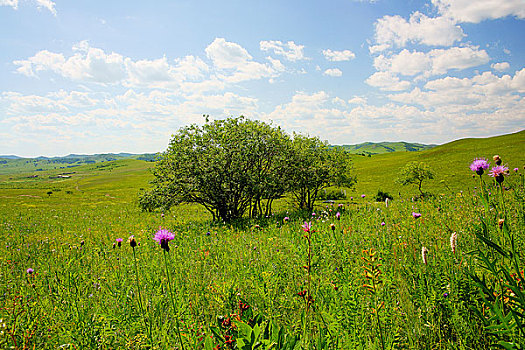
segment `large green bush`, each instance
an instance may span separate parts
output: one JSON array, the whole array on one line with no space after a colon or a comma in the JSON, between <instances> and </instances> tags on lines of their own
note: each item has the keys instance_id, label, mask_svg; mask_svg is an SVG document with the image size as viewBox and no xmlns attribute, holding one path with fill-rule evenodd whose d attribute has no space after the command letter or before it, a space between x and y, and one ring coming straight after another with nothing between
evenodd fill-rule
<instances>
[{"instance_id":1,"label":"large green bush","mask_svg":"<svg viewBox=\"0 0 525 350\"><path fill-rule=\"evenodd\" d=\"M262 122L239 117L207 122L202 126L192 125L180 129L173 137L167 150L163 153L154 170L153 188L140 196L139 203L142 209L150 211L159 208L167 209L176 204L183 203L199 203L212 213L214 219L219 218L227 222L240 218L247 213L253 217L271 214L272 202L290 191L301 209L312 209L320 190L333 184L351 186L355 181L349 172L351 168L348 154L341 149L329 147L319 139L295 134L293 139L279 128Z\"/></svg>"}]
</instances>

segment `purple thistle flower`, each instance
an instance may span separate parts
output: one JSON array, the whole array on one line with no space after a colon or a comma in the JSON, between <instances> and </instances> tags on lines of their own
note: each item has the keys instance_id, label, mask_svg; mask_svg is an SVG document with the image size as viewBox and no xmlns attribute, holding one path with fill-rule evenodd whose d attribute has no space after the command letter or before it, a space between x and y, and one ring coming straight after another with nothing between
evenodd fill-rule
<instances>
[{"instance_id":1,"label":"purple thistle flower","mask_svg":"<svg viewBox=\"0 0 525 350\"><path fill-rule=\"evenodd\" d=\"M312 217L315 217L316 215L316 213L314 211L312 214Z\"/></svg>"},{"instance_id":2,"label":"purple thistle flower","mask_svg":"<svg viewBox=\"0 0 525 350\"><path fill-rule=\"evenodd\" d=\"M514 172L516 172L516 174L519 170L520 169L516 167L515 169L514 167Z\"/></svg>"},{"instance_id":3,"label":"purple thistle flower","mask_svg":"<svg viewBox=\"0 0 525 350\"><path fill-rule=\"evenodd\" d=\"M349 198L351 199L349 200L353 200L353 196Z\"/></svg>"},{"instance_id":4,"label":"purple thistle flower","mask_svg":"<svg viewBox=\"0 0 525 350\"><path fill-rule=\"evenodd\" d=\"M504 176L507 175L508 169L508 168L504 166L499 165L494 167L490 170L489 175L490 176L494 177L497 182L501 184L504 180Z\"/></svg>"},{"instance_id":5,"label":"purple thistle flower","mask_svg":"<svg viewBox=\"0 0 525 350\"><path fill-rule=\"evenodd\" d=\"M312 225L311 222L306 222L306 220L302 226L303 231L307 233L309 233L311 229Z\"/></svg>"},{"instance_id":6,"label":"purple thistle flower","mask_svg":"<svg viewBox=\"0 0 525 350\"><path fill-rule=\"evenodd\" d=\"M287 216L283 218L283 222L286 223L290 220L289 217L287 217Z\"/></svg>"},{"instance_id":7,"label":"purple thistle flower","mask_svg":"<svg viewBox=\"0 0 525 350\"><path fill-rule=\"evenodd\" d=\"M384 221L382 223L381 221L381 226L385 226L386 225Z\"/></svg>"},{"instance_id":8,"label":"purple thistle flower","mask_svg":"<svg viewBox=\"0 0 525 350\"><path fill-rule=\"evenodd\" d=\"M159 229L154 236L154 240L158 242L163 249L167 252L169 252L169 241L174 239L175 237L173 233L167 230L160 228Z\"/></svg>"},{"instance_id":9,"label":"purple thistle flower","mask_svg":"<svg viewBox=\"0 0 525 350\"><path fill-rule=\"evenodd\" d=\"M482 158L477 158L471 163L470 168L470 169L480 176L485 172L483 171L489 169L490 163L488 163L486 159Z\"/></svg>"},{"instance_id":10,"label":"purple thistle flower","mask_svg":"<svg viewBox=\"0 0 525 350\"><path fill-rule=\"evenodd\" d=\"M413 212L412 211L412 216L416 219L420 218L422 215L421 213Z\"/></svg>"},{"instance_id":11,"label":"purple thistle flower","mask_svg":"<svg viewBox=\"0 0 525 350\"><path fill-rule=\"evenodd\" d=\"M340 220L341 214L340 212L337 212L335 216L336 216L337 220Z\"/></svg>"},{"instance_id":12,"label":"purple thistle flower","mask_svg":"<svg viewBox=\"0 0 525 350\"><path fill-rule=\"evenodd\" d=\"M367 196L364 194L362 194L361 197L364 198Z\"/></svg>"},{"instance_id":13,"label":"purple thistle flower","mask_svg":"<svg viewBox=\"0 0 525 350\"><path fill-rule=\"evenodd\" d=\"M118 247L121 247L121 245L123 241L123 239L121 238L117 238L116 240Z\"/></svg>"},{"instance_id":14,"label":"purple thistle flower","mask_svg":"<svg viewBox=\"0 0 525 350\"><path fill-rule=\"evenodd\" d=\"M33 274L34 270L33 268L29 268L26 270L27 274Z\"/></svg>"}]
</instances>

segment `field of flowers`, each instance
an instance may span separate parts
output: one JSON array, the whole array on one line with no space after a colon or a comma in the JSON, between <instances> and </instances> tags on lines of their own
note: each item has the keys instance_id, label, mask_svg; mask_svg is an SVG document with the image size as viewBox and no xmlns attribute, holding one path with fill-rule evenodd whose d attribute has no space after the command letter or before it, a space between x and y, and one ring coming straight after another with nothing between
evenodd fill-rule
<instances>
[{"instance_id":1,"label":"field of flowers","mask_svg":"<svg viewBox=\"0 0 525 350\"><path fill-rule=\"evenodd\" d=\"M95 202L75 196L55 198L51 194L20 197L16 190L5 190L0 212L0 347L18 349L422 349L476 349L495 348L519 349L525 347L525 295L523 269L525 195L523 169L488 166L484 160L474 160L471 174L463 172L470 185L460 192L450 191L415 201L407 194L386 202L374 202L368 194L338 203L320 203L314 213L283 212L264 219L231 225L213 223L203 211L193 206L183 206L166 213L142 213L136 204L104 197Z\"/></svg>"}]
</instances>

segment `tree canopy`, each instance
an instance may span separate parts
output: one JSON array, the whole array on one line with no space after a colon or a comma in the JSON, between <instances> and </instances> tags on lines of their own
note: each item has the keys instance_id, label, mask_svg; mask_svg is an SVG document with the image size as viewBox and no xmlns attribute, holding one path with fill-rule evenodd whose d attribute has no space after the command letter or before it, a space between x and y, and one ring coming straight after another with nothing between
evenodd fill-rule
<instances>
[{"instance_id":1,"label":"tree canopy","mask_svg":"<svg viewBox=\"0 0 525 350\"><path fill-rule=\"evenodd\" d=\"M349 173L350 165L348 154L338 149L329 147L317 138L295 135L293 139L279 128L263 122L250 120L242 117L207 122L203 126L193 125L181 128L173 135L167 150L161 154L153 171L154 176L153 187L140 195L139 204L142 209L151 211L157 208L168 209L172 206L181 203L199 203L212 213L214 219L220 218L225 221L230 221L241 217L247 213L252 216L270 215L273 201L288 192L293 193L299 207L306 209L311 209L319 190L331 184L344 185L352 185L354 180Z\"/></svg>"},{"instance_id":2,"label":"tree canopy","mask_svg":"<svg viewBox=\"0 0 525 350\"><path fill-rule=\"evenodd\" d=\"M423 181L427 179L434 179L434 174L430 168L430 166L423 162L412 161L412 162L407 163L403 169L401 169L401 173L397 179L397 182L403 185L415 184L418 185L418 189L423 196L422 185Z\"/></svg>"}]
</instances>

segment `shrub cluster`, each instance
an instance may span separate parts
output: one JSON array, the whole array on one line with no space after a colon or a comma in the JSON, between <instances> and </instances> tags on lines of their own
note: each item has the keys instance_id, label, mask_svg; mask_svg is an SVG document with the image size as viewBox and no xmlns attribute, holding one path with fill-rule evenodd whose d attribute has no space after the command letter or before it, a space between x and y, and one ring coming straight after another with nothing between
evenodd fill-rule
<instances>
[{"instance_id":1,"label":"shrub cluster","mask_svg":"<svg viewBox=\"0 0 525 350\"><path fill-rule=\"evenodd\" d=\"M220 219L226 222L241 218L247 213L252 217L271 215L272 202L289 192L298 208L312 210L314 203L324 188L333 185L351 187L355 182L355 178L350 174L351 166L350 155L341 148L329 146L318 138L295 134L291 137L279 128L263 122L250 120L242 117L232 118L210 122L207 117L204 126L192 125L182 128L174 135L166 151L162 154L154 169L153 187L140 195L139 204L143 210L151 211L160 208L166 210L179 203L199 203L212 213L214 219Z\"/></svg>"}]
</instances>

